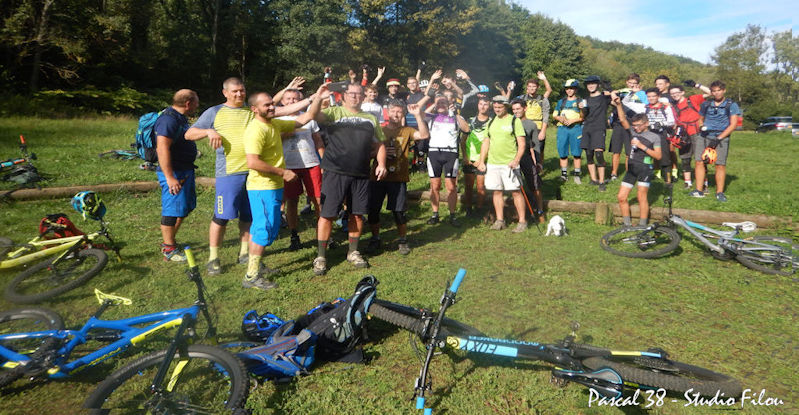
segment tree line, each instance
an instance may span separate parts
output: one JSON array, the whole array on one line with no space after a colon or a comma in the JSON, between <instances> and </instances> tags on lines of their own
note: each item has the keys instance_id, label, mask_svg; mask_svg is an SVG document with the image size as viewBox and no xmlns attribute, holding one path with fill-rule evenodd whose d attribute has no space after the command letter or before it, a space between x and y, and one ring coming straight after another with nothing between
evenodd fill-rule
<instances>
[{"instance_id":1,"label":"tree line","mask_svg":"<svg viewBox=\"0 0 799 415\"><path fill-rule=\"evenodd\" d=\"M716 65L707 65L640 46L578 36L568 24L500 0L75 0L0 0L2 24L0 31L0 84L5 92L22 98L9 101L21 104L34 98L58 100L134 113L165 99L165 92L184 87L195 89L208 104L218 99L222 79L233 75L243 78L251 90L278 90L296 75L320 82L325 67L331 66L335 77L344 79L349 68L359 72L362 65L387 67L385 78L411 76L425 63L424 78L435 68L463 68L479 83L522 81L542 69L554 83L595 73L620 88L627 73L638 72L644 84L651 84L656 76L663 73L675 80L692 79L707 83L716 77L726 78L731 88L741 88L740 98L745 107L768 99L769 88L781 90L775 112L796 96L796 42L791 33L774 35L774 48L786 44L793 52L780 55L780 63L764 62L764 51L754 66L746 58L729 56L745 45L729 40L717 50ZM745 102L754 73L763 78L755 102ZM761 48L770 39L760 27L753 27L760 32ZM770 76L775 71L789 78ZM785 83L792 78L791 83L785 94Z\"/></svg>"}]
</instances>

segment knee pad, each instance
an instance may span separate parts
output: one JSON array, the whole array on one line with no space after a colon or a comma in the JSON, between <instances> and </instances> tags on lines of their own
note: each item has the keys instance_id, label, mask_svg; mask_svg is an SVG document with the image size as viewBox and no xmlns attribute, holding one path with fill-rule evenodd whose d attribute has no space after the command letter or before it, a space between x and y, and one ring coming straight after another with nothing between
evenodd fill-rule
<instances>
[{"instance_id":1,"label":"knee pad","mask_svg":"<svg viewBox=\"0 0 799 415\"><path fill-rule=\"evenodd\" d=\"M586 149L585 152L586 152L586 156L587 164L589 165L594 164L594 150L590 150Z\"/></svg>"},{"instance_id":2,"label":"knee pad","mask_svg":"<svg viewBox=\"0 0 799 415\"><path fill-rule=\"evenodd\" d=\"M407 223L407 219L406 215L404 211L392 211L393 216L396 224L398 225L402 225Z\"/></svg>"},{"instance_id":3,"label":"knee pad","mask_svg":"<svg viewBox=\"0 0 799 415\"><path fill-rule=\"evenodd\" d=\"M168 226L175 226L177 222L177 217L169 216L161 216L161 225Z\"/></svg>"},{"instance_id":4,"label":"knee pad","mask_svg":"<svg viewBox=\"0 0 799 415\"><path fill-rule=\"evenodd\" d=\"M682 161L682 167L683 171L691 171L691 159L689 158L683 158Z\"/></svg>"},{"instance_id":5,"label":"knee pad","mask_svg":"<svg viewBox=\"0 0 799 415\"><path fill-rule=\"evenodd\" d=\"M605 164L604 151L594 151L594 155L596 160L596 165L599 167L605 167L606 163Z\"/></svg>"},{"instance_id":6,"label":"knee pad","mask_svg":"<svg viewBox=\"0 0 799 415\"><path fill-rule=\"evenodd\" d=\"M215 216L212 218L212 222L220 226L227 226L227 225L229 221L228 219L224 219L218 218Z\"/></svg>"}]
</instances>

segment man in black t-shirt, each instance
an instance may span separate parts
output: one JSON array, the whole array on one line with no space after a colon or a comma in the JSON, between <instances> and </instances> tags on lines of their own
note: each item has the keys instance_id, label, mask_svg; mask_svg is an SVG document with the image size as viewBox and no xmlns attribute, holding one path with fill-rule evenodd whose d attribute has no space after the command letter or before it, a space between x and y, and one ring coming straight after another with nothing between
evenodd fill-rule
<instances>
[{"instance_id":1,"label":"man in black t-shirt","mask_svg":"<svg viewBox=\"0 0 799 415\"><path fill-rule=\"evenodd\" d=\"M607 120L607 111L610 101L610 92L599 90L600 78L594 74L584 80L589 96L580 105L584 115L583 128L583 133L581 141L581 148L585 150L587 158L587 166L590 178L590 184L598 186L598 190L602 192L606 191L605 180L605 161L604 156Z\"/></svg>"}]
</instances>

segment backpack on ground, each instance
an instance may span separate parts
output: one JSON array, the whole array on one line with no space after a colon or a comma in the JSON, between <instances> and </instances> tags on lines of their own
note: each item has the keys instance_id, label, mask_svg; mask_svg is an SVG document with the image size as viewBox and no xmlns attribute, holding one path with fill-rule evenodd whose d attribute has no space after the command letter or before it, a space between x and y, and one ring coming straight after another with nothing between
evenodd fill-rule
<instances>
[{"instance_id":1,"label":"backpack on ground","mask_svg":"<svg viewBox=\"0 0 799 415\"><path fill-rule=\"evenodd\" d=\"M86 234L77 228L65 214L61 213L57 213L55 214L49 214L40 220L38 229L39 229L40 238L47 239L54 239L82 235Z\"/></svg>"},{"instance_id":2,"label":"backpack on ground","mask_svg":"<svg viewBox=\"0 0 799 415\"><path fill-rule=\"evenodd\" d=\"M157 143L156 137L154 131L154 127L157 119L164 111L150 112L143 115L139 118L137 130L135 137L135 141L132 145L136 150L139 157L149 163L156 163L158 159L156 147Z\"/></svg>"}]
</instances>

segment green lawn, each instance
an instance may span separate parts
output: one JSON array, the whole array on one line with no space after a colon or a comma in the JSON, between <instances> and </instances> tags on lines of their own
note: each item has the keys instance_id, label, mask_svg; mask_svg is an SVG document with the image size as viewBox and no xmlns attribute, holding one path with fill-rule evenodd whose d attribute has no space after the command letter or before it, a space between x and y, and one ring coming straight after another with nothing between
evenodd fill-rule
<instances>
[{"instance_id":1,"label":"green lawn","mask_svg":"<svg viewBox=\"0 0 799 415\"><path fill-rule=\"evenodd\" d=\"M636 260L609 255L598 246L599 237L612 228L594 224L590 217L564 213L571 235L563 238L545 238L533 228L526 233L494 232L476 220L466 219L461 227L423 224L431 210L425 201L409 210L412 253L407 258L396 253L393 228L384 233L389 249L370 258L371 272L380 279L379 297L428 308L436 305L446 282L461 266L470 271L449 316L477 327L489 335L535 341L555 341L567 335L572 321L580 322L579 340L618 349L665 348L676 359L740 378L744 386L786 402L779 409L748 407L742 413L796 412L798 377L790 367L798 362L796 278L776 277L752 272L737 263L716 261L689 240L683 240L677 254L657 260ZM412 413L412 385L420 367L406 333L372 320L366 350L373 357L370 365L320 364L311 375L282 385L262 384L252 391L248 405L256 414L359 413ZM134 299L134 305L108 311L106 318L123 317L187 305L194 299L193 286L185 279L182 266L163 262L158 251L159 195L154 191L146 194L104 193L112 234L125 243L122 263L112 263L93 281L44 305L59 311L70 326L81 324L98 306L91 293L94 287ZM466 414L515 414L618 413L619 409L587 407L588 390L574 384L562 389L551 385L547 365L465 358L464 354L452 353L437 357L432 367L435 413ZM345 248L334 249L329 256L330 273L321 277L312 276L310 264L315 255L312 218L306 217L300 232L305 249L290 253L285 233L267 251L267 264L281 269L278 289L263 293L240 288L244 267L232 264L238 250L231 232L222 251L223 275L205 278L218 312L223 341L239 339L241 317L250 308L292 318L322 301L349 295L364 273L345 263ZM14 139L21 131L42 160L37 164L54 179L47 186L153 179L153 173L136 170L135 162L101 161L95 157L102 149L127 146L135 123L131 120L64 120L0 119L0 154L16 154ZM731 174L739 174L729 187L730 204L722 205L709 198L697 200L677 196L679 207L794 215L794 171L788 152L794 153L797 144L786 134L740 134L740 151L762 160L730 163ZM60 413L79 413L79 404L104 376L132 359L132 353L85 371L68 381L27 383L22 381L5 390L0 414L38 414L58 408ZM67 199L0 204L2 234L20 242L32 236L42 215L71 210ZM198 207L179 232L179 241L195 247L202 262L207 256L207 230L213 202L213 190L199 188ZM615 184L603 195L588 187L567 183L560 189L564 200L615 200ZM650 413L717 413L718 408L684 408L684 400L668 401ZM211 174L211 156L200 159L201 174ZM71 215L79 227L90 231L95 225ZM0 285L11 279L16 271L1 271ZM547 184L558 178L550 159ZM424 178L416 175L412 187L423 188ZM643 408L626 408L625 413L644 413ZM0 310L16 307L0 299ZM772 195L772 203L764 203L763 195ZM384 223L391 224L390 215L383 215Z\"/></svg>"}]
</instances>

